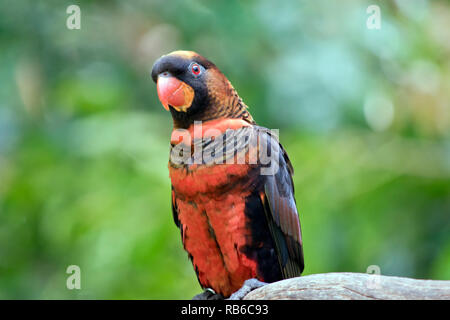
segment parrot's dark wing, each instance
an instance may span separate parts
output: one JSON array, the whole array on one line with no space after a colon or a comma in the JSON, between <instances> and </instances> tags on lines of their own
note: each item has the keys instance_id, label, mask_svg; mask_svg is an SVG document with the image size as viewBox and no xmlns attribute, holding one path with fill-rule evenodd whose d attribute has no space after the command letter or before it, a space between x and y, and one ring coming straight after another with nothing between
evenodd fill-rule
<instances>
[{"instance_id":1,"label":"parrot's dark wing","mask_svg":"<svg viewBox=\"0 0 450 320\"><path fill-rule=\"evenodd\" d=\"M302 243L300 223L294 195L294 187L292 179L293 169L289 159L284 149L275 137L267 132L268 147L271 152L271 157L273 173L265 174L265 181L262 199L269 228L275 243L282 272L284 278L299 277L304 268Z\"/></svg>"},{"instance_id":2,"label":"parrot's dark wing","mask_svg":"<svg viewBox=\"0 0 450 320\"><path fill-rule=\"evenodd\" d=\"M180 228L182 233L182 230L179 219L178 218L178 209L176 203L176 198L175 193L172 186L172 202L171 200L172 207L172 211L174 222L178 228Z\"/></svg>"}]
</instances>

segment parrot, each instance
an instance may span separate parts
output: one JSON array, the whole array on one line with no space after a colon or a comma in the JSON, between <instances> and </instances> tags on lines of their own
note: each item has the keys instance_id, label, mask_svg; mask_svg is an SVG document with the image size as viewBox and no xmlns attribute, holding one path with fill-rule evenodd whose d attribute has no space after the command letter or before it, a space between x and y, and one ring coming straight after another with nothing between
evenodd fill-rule
<instances>
[{"instance_id":1,"label":"parrot","mask_svg":"<svg viewBox=\"0 0 450 320\"><path fill-rule=\"evenodd\" d=\"M195 296L194 299L240 299L255 288L284 279L300 276L304 268L303 247L299 215L294 195L293 168L288 156L274 131L257 125L245 103L227 78L216 65L196 52L179 50L162 56L152 65L151 76L156 85L157 95L164 108L171 113L173 122L168 169L171 182L171 205L174 222L179 229L183 246L190 259L203 292Z\"/></svg>"}]
</instances>

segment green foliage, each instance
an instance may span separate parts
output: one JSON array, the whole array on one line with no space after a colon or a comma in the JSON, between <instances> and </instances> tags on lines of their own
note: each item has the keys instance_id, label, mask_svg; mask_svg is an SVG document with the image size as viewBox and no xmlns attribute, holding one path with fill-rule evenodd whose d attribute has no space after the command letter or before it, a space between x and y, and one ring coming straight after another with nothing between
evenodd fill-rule
<instances>
[{"instance_id":1,"label":"green foliage","mask_svg":"<svg viewBox=\"0 0 450 320\"><path fill-rule=\"evenodd\" d=\"M170 205L170 184L167 167L171 117L160 105L149 72L156 57L177 49L195 50L214 61L231 80L259 124L280 130L280 139L294 164L296 195L301 218L307 274L338 271L365 272L369 265L379 265L382 274L437 279L450 279L450 48L449 44L450 8L448 1L381 2L382 27L379 31L366 29L368 2L292 1L139 1L81 1L81 30L66 29L68 1L27 1L0 4L0 298L43 299L186 299L201 291L180 239L180 234L173 222ZM81 268L81 290L66 289L66 268L73 263Z\"/></svg>"}]
</instances>

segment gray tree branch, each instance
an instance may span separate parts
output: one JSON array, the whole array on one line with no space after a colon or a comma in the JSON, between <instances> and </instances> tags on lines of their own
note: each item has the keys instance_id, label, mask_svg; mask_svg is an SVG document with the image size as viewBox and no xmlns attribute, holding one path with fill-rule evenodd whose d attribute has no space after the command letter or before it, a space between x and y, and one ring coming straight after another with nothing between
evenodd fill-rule
<instances>
[{"instance_id":1,"label":"gray tree branch","mask_svg":"<svg viewBox=\"0 0 450 320\"><path fill-rule=\"evenodd\" d=\"M324 274L317 274L288 279L266 285L251 292L244 297L245 300L259 300L263 299L270 300L274 299L279 300L287 300L336 299L341 300L364 299L375 300L373 299L404 300L443 299L450 300L450 281L432 280L420 280L408 278L357 273L328 273Z\"/></svg>"}]
</instances>

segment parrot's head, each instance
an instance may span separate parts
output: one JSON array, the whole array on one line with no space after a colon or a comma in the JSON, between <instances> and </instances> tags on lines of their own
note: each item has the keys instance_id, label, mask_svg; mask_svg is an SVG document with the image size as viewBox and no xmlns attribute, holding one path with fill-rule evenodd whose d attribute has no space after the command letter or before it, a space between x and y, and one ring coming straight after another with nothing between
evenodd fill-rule
<instances>
[{"instance_id":1,"label":"parrot's head","mask_svg":"<svg viewBox=\"0 0 450 320\"><path fill-rule=\"evenodd\" d=\"M157 91L159 99L166 110L171 112L176 127L188 127L195 121L206 121L220 118L235 117L241 117L252 121L251 117L246 110L246 106L239 97L229 81L215 65L211 62L197 53L190 51L175 51L171 53L163 56L154 63L151 74L153 80L157 85Z\"/></svg>"}]
</instances>

